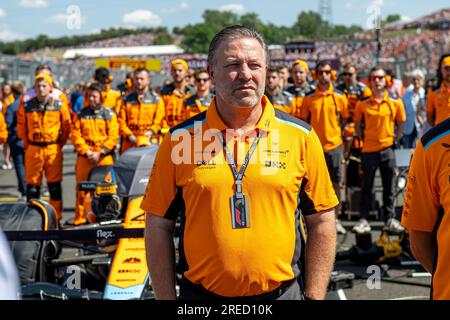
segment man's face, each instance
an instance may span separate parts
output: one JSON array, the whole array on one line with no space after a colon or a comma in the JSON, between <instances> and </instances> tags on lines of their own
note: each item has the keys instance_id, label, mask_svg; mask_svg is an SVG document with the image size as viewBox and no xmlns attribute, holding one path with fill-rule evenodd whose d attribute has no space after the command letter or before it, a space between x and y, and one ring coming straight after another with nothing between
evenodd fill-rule
<instances>
[{"instance_id":1,"label":"man's face","mask_svg":"<svg viewBox=\"0 0 450 320\"><path fill-rule=\"evenodd\" d=\"M324 85L330 84L331 80L331 66L327 65L326 65L318 68L317 71L318 80L319 84Z\"/></svg>"},{"instance_id":2,"label":"man's face","mask_svg":"<svg viewBox=\"0 0 450 320\"><path fill-rule=\"evenodd\" d=\"M146 87L147 89L150 83L149 74L148 76L147 72L138 72L140 73L136 73L134 77L134 82L135 88L139 91L145 90Z\"/></svg>"},{"instance_id":3,"label":"man's face","mask_svg":"<svg viewBox=\"0 0 450 320\"><path fill-rule=\"evenodd\" d=\"M171 71L171 75L175 83L182 83L185 79L187 74L187 70L184 69L182 65L177 65L174 67L172 67Z\"/></svg>"},{"instance_id":4,"label":"man's face","mask_svg":"<svg viewBox=\"0 0 450 320\"><path fill-rule=\"evenodd\" d=\"M200 72L195 78L195 82L197 90L197 91L202 92L209 91L211 86L211 83L209 75L207 72Z\"/></svg>"},{"instance_id":5,"label":"man's face","mask_svg":"<svg viewBox=\"0 0 450 320\"><path fill-rule=\"evenodd\" d=\"M356 83L356 72L355 68L351 67L347 67L349 68L345 68L343 74L343 78L347 86L349 86L355 83Z\"/></svg>"},{"instance_id":6,"label":"man's face","mask_svg":"<svg viewBox=\"0 0 450 320\"><path fill-rule=\"evenodd\" d=\"M380 91L385 89L386 85L386 75L384 71L385 70L376 70L371 73L370 78L371 88L374 89L378 90Z\"/></svg>"},{"instance_id":7,"label":"man's face","mask_svg":"<svg viewBox=\"0 0 450 320\"><path fill-rule=\"evenodd\" d=\"M87 95L89 106L91 109L96 110L100 108L102 103L101 98L101 93L96 90L88 90Z\"/></svg>"},{"instance_id":8,"label":"man's face","mask_svg":"<svg viewBox=\"0 0 450 320\"><path fill-rule=\"evenodd\" d=\"M42 80L35 84L35 91L39 99L40 98L45 98L49 95L51 91L51 87L46 81Z\"/></svg>"},{"instance_id":9,"label":"man's face","mask_svg":"<svg viewBox=\"0 0 450 320\"><path fill-rule=\"evenodd\" d=\"M444 64L441 68L441 72L443 80L447 82L450 82L450 66L444 66Z\"/></svg>"},{"instance_id":10,"label":"man's face","mask_svg":"<svg viewBox=\"0 0 450 320\"><path fill-rule=\"evenodd\" d=\"M4 97L6 97L10 95L11 93L11 86L9 85L4 85L3 88L3 93Z\"/></svg>"},{"instance_id":11,"label":"man's face","mask_svg":"<svg viewBox=\"0 0 450 320\"><path fill-rule=\"evenodd\" d=\"M217 96L228 103L236 107L247 108L256 106L264 94L266 73L266 67L265 54L261 45L256 39L250 38L239 38L241 39L230 40L222 42L218 49L213 66L208 67L209 72L211 77L215 83Z\"/></svg>"},{"instance_id":12,"label":"man's face","mask_svg":"<svg viewBox=\"0 0 450 320\"><path fill-rule=\"evenodd\" d=\"M306 70L302 68L300 64L296 64L292 70L292 79L296 87L300 87L304 85L306 83L307 79L307 74Z\"/></svg>"},{"instance_id":13,"label":"man's face","mask_svg":"<svg viewBox=\"0 0 450 320\"><path fill-rule=\"evenodd\" d=\"M271 91L275 90L279 87L281 82L280 81L281 78L278 72L268 72L267 74L266 83L266 87Z\"/></svg>"},{"instance_id":14,"label":"man's face","mask_svg":"<svg viewBox=\"0 0 450 320\"><path fill-rule=\"evenodd\" d=\"M424 81L420 76L416 76L412 78L412 83L414 87L415 91L416 90L420 89L423 85Z\"/></svg>"}]
</instances>

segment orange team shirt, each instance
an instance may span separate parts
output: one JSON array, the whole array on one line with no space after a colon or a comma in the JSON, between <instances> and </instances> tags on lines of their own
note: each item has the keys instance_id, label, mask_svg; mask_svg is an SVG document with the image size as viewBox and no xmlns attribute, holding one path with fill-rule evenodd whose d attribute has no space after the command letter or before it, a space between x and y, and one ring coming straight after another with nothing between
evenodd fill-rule
<instances>
[{"instance_id":1,"label":"orange team shirt","mask_svg":"<svg viewBox=\"0 0 450 320\"><path fill-rule=\"evenodd\" d=\"M3 106L1 112L2 110L3 115L7 114L6 113L7 107L15 101L14 96L12 93L9 95L4 100L3 98L2 104Z\"/></svg>"},{"instance_id":2,"label":"orange team shirt","mask_svg":"<svg viewBox=\"0 0 450 320\"><path fill-rule=\"evenodd\" d=\"M328 90L325 94L316 88L315 92L305 97L301 111L301 118L311 124L318 136L322 144L324 151L328 152L338 147L342 144L342 132L340 122L340 118L345 119L349 117L347 104L347 99L343 93L335 89L331 83Z\"/></svg>"},{"instance_id":3,"label":"orange team shirt","mask_svg":"<svg viewBox=\"0 0 450 320\"><path fill-rule=\"evenodd\" d=\"M408 229L423 232L433 233L436 237L437 249L437 258L434 263L432 273L432 298L450 300L450 249L449 245L450 241L450 165L450 119L448 119L428 131L419 141L415 150L409 171L402 216L402 224Z\"/></svg>"},{"instance_id":4,"label":"orange team shirt","mask_svg":"<svg viewBox=\"0 0 450 320\"><path fill-rule=\"evenodd\" d=\"M301 241L299 231L299 207L305 216L334 208L338 203L328 173L322 148L317 136L308 124L274 108L264 96L262 102L264 110L256 128L264 132L243 177L243 192L249 199L249 228L233 229L230 198L234 193L234 177L225 157L220 139L212 137L223 133L227 128L218 113L214 99L206 112L201 113L173 128L166 134L158 152L141 208L149 213L166 219L175 220L179 211L174 208L185 208L181 216L184 229L180 261L187 261L182 275L193 283L199 284L211 292L225 297L253 296L274 290L284 282L295 278L299 273L294 256L300 257ZM229 150L247 150L254 140L254 135L249 135L245 138L230 138L226 141ZM239 171L247 152L238 152L237 165ZM188 148L180 153L181 146L177 141L189 142L183 146ZM182 154L183 162L176 156ZM203 135L203 139L198 139L198 134Z\"/></svg>"},{"instance_id":5,"label":"orange team shirt","mask_svg":"<svg viewBox=\"0 0 450 320\"><path fill-rule=\"evenodd\" d=\"M288 87L285 91L291 94L292 96L292 100L291 109L289 113L295 117L301 119L301 112L304 100L306 96L314 92L315 88L316 87L310 84L308 82L304 88L303 88L292 86Z\"/></svg>"},{"instance_id":6,"label":"orange team shirt","mask_svg":"<svg viewBox=\"0 0 450 320\"><path fill-rule=\"evenodd\" d=\"M434 113L435 121L435 125L450 117L450 89L446 88L444 84L442 84L441 87L429 93L427 100L426 107L426 113Z\"/></svg>"},{"instance_id":7,"label":"orange team shirt","mask_svg":"<svg viewBox=\"0 0 450 320\"><path fill-rule=\"evenodd\" d=\"M363 144L362 152L377 152L386 148L390 147L394 144L395 128L395 122L400 123L404 122L406 120L406 116L403 103L402 103L401 99L392 99L386 90L382 103L377 102L373 96L360 100L357 104L354 117L355 122L360 122L364 121Z\"/></svg>"},{"instance_id":8,"label":"orange team shirt","mask_svg":"<svg viewBox=\"0 0 450 320\"><path fill-rule=\"evenodd\" d=\"M170 128L182 122L186 117L185 115L184 100L190 97L190 95L175 88L173 84L165 85L161 90L161 96L164 102L165 108L165 116L163 122L163 128Z\"/></svg>"}]
</instances>

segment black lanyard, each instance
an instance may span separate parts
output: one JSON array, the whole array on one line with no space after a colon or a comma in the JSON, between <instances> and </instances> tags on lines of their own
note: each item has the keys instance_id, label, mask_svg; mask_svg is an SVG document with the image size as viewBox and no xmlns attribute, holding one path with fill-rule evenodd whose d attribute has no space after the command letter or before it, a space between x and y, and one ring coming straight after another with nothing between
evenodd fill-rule
<instances>
[{"instance_id":1,"label":"black lanyard","mask_svg":"<svg viewBox=\"0 0 450 320\"><path fill-rule=\"evenodd\" d=\"M255 138L246 156L243 164L239 172L237 171L237 167L235 163L232 155L227 148L226 143L223 139L222 133L218 135L219 140L222 142L227 161L231 168L233 175L235 179L236 193L236 198L243 198L242 185L242 181L244 173L255 150L264 131L259 130L258 134Z\"/></svg>"}]
</instances>

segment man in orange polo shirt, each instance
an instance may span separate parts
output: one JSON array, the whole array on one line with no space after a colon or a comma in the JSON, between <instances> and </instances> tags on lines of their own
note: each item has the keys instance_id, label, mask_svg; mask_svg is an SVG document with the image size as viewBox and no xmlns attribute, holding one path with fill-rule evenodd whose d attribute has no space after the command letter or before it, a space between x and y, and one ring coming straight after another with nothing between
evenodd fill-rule
<instances>
[{"instance_id":1,"label":"man in orange polo shirt","mask_svg":"<svg viewBox=\"0 0 450 320\"><path fill-rule=\"evenodd\" d=\"M171 74L174 82L164 86L161 90L161 96L165 105L165 115L163 123L163 128L170 128L182 122L185 118L184 100L190 97L190 93L187 86L188 82L186 79L188 65L186 61L182 59L174 59L171 63Z\"/></svg>"},{"instance_id":2,"label":"man in orange polo shirt","mask_svg":"<svg viewBox=\"0 0 450 320\"><path fill-rule=\"evenodd\" d=\"M409 232L411 250L416 258L432 276L431 299L450 300L450 270L449 266L450 256L450 233L448 212L450 212L450 176L449 172L450 154L450 119L447 119L429 130L419 141L415 150L409 170L402 216L402 224Z\"/></svg>"},{"instance_id":3,"label":"man in orange polo shirt","mask_svg":"<svg viewBox=\"0 0 450 320\"><path fill-rule=\"evenodd\" d=\"M370 83L372 92L372 96L358 102L355 111L355 127L358 137L363 141L362 156L362 190L360 208L361 220L354 226L353 231L360 233L366 233L371 231L371 227L368 221L369 213L371 207L373 188L373 184L376 170L379 166L382 180L383 190L383 210L388 230L394 232L403 232L403 228L395 217L394 198L395 187L394 183L395 175L395 165L394 142L399 142L403 134L403 123L406 119L403 103L400 99L394 99L390 97L386 89L386 73L381 67L377 66L370 71ZM361 124L364 123L364 132ZM394 130L397 123L397 131Z\"/></svg>"},{"instance_id":4,"label":"man in orange polo shirt","mask_svg":"<svg viewBox=\"0 0 450 320\"><path fill-rule=\"evenodd\" d=\"M185 119L190 118L208 109L212 100L214 96L210 89L211 89L211 81L208 73L206 69L201 69L195 72L194 78L196 86L196 93L184 101L184 107Z\"/></svg>"},{"instance_id":5,"label":"man in orange polo shirt","mask_svg":"<svg viewBox=\"0 0 450 320\"><path fill-rule=\"evenodd\" d=\"M327 171L322 149L317 136L308 124L274 108L263 94L268 60L265 41L256 31L240 26L230 26L218 33L211 42L208 59L208 71L216 87L217 94L209 109L173 128L166 134L156 157L150 180L141 206L147 213L145 234L148 266L156 299L176 299L173 231L177 214L181 214L181 229L179 269L183 276L180 286L180 299L202 299L219 300L228 298L248 300L273 299L301 299L303 294L311 299L324 299L335 254L336 235L333 210L338 203ZM303 257L300 231L300 211L305 217L308 236ZM305 284L303 293L297 279L303 271Z\"/></svg>"},{"instance_id":6,"label":"man in orange polo shirt","mask_svg":"<svg viewBox=\"0 0 450 320\"><path fill-rule=\"evenodd\" d=\"M293 95L292 105L292 109L291 114L296 117L300 119L301 117L301 111L304 99L307 94L313 93L315 89L314 85L310 84L308 81L308 77L309 69L308 65L305 61L301 60L295 60L291 67L291 76L293 81L293 85L287 88L286 91Z\"/></svg>"},{"instance_id":7,"label":"man in orange polo shirt","mask_svg":"<svg viewBox=\"0 0 450 320\"><path fill-rule=\"evenodd\" d=\"M438 87L428 95L426 107L427 119L428 123L432 126L437 124L450 117L450 55L446 55L441 59L441 63L439 65L439 71L440 75L438 83Z\"/></svg>"},{"instance_id":8,"label":"man in orange polo shirt","mask_svg":"<svg viewBox=\"0 0 450 320\"><path fill-rule=\"evenodd\" d=\"M342 130L348 117L347 100L343 93L335 89L332 83L332 68L330 62L326 61L321 61L317 63L315 71L317 75L317 79L316 90L305 97L301 111L301 118L312 125L320 140L325 153L325 157L329 173L336 193L340 200L340 189L343 176L342 172L343 166L343 151ZM337 218L336 223L337 232L345 234L346 232L339 220Z\"/></svg>"}]
</instances>

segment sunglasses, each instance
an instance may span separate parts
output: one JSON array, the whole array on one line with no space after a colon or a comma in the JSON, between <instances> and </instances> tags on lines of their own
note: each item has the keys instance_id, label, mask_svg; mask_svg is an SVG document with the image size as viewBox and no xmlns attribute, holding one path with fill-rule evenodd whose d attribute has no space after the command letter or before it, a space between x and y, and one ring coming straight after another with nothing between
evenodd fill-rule
<instances>
[{"instance_id":1,"label":"sunglasses","mask_svg":"<svg viewBox=\"0 0 450 320\"><path fill-rule=\"evenodd\" d=\"M322 75L325 74L329 75L331 74L331 70L319 70L318 73L318 75Z\"/></svg>"},{"instance_id":2,"label":"sunglasses","mask_svg":"<svg viewBox=\"0 0 450 320\"><path fill-rule=\"evenodd\" d=\"M196 78L196 81L199 82L206 82L210 80L210 78Z\"/></svg>"},{"instance_id":3,"label":"sunglasses","mask_svg":"<svg viewBox=\"0 0 450 320\"><path fill-rule=\"evenodd\" d=\"M355 74L353 73L349 73L345 72L341 74L344 76L352 76Z\"/></svg>"},{"instance_id":4,"label":"sunglasses","mask_svg":"<svg viewBox=\"0 0 450 320\"><path fill-rule=\"evenodd\" d=\"M378 80L381 81L383 79L385 79L385 76L371 76L370 79L372 81Z\"/></svg>"}]
</instances>

